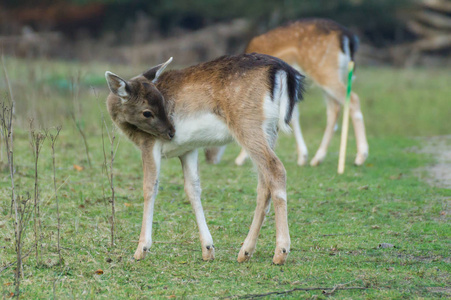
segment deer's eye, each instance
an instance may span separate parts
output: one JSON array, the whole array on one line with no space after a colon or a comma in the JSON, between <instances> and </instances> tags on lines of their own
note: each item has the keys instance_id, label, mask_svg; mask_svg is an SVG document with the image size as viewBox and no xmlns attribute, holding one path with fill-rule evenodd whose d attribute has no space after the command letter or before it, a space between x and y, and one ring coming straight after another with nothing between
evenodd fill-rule
<instances>
[{"instance_id":1,"label":"deer's eye","mask_svg":"<svg viewBox=\"0 0 451 300\"><path fill-rule=\"evenodd\" d=\"M150 118L154 115L149 111L144 111L143 114L143 116L147 118Z\"/></svg>"}]
</instances>

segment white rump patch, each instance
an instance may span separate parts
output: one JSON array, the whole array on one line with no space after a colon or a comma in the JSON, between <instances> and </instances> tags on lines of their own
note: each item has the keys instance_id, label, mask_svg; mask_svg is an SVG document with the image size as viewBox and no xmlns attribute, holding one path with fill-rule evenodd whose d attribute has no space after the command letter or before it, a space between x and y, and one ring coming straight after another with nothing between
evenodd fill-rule
<instances>
[{"instance_id":1,"label":"white rump patch","mask_svg":"<svg viewBox=\"0 0 451 300\"><path fill-rule=\"evenodd\" d=\"M341 52L339 52L338 57L338 61L339 69L338 67L339 77L344 84L347 85L347 83L348 77L347 79L348 71L348 63L351 61L350 56L347 55Z\"/></svg>"},{"instance_id":2,"label":"white rump patch","mask_svg":"<svg viewBox=\"0 0 451 300\"><path fill-rule=\"evenodd\" d=\"M278 110L279 115L278 126L280 131L287 132L291 132L291 127L284 121L288 113L289 105L290 100L289 100L287 80L287 74L283 71L277 72L275 77L274 96L274 102L278 103L279 107L279 112Z\"/></svg>"},{"instance_id":3,"label":"white rump patch","mask_svg":"<svg viewBox=\"0 0 451 300\"><path fill-rule=\"evenodd\" d=\"M338 55L339 75L339 77L345 85L347 85L348 77L348 65L351 60L350 47L349 38L345 36L343 38L343 45L344 53L340 51ZM354 80L355 76L351 79Z\"/></svg>"},{"instance_id":4,"label":"white rump patch","mask_svg":"<svg viewBox=\"0 0 451 300\"><path fill-rule=\"evenodd\" d=\"M265 133L270 132L271 127L277 125L279 129L284 132L290 132L291 130L290 126L285 122L285 118L288 112L289 104L289 99L287 87L287 77L286 72L282 71L278 71L275 76L275 81L272 99L270 93L266 94L263 101L263 107L265 119L263 123L263 129Z\"/></svg>"}]
</instances>

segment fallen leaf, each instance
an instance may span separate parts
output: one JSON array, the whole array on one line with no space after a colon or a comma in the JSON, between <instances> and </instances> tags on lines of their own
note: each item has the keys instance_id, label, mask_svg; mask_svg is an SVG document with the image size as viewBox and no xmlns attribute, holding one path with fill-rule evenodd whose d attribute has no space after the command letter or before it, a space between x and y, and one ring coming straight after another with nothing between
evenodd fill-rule
<instances>
[{"instance_id":1,"label":"fallen leaf","mask_svg":"<svg viewBox=\"0 0 451 300\"><path fill-rule=\"evenodd\" d=\"M131 207L133 205L130 203L125 203L123 204L127 207Z\"/></svg>"},{"instance_id":2,"label":"fallen leaf","mask_svg":"<svg viewBox=\"0 0 451 300\"><path fill-rule=\"evenodd\" d=\"M100 275L101 275L105 272L101 269L99 269L95 271L95 274Z\"/></svg>"},{"instance_id":3,"label":"fallen leaf","mask_svg":"<svg viewBox=\"0 0 451 300\"><path fill-rule=\"evenodd\" d=\"M73 166L75 170L80 171L82 171L84 168L81 166L74 164Z\"/></svg>"},{"instance_id":4,"label":"fallen leaf","mask_svg":"<svg viewBox=\"0 0 451 300\"><path fill-rule=\"evenodd\" d=\"M383 243L379 244L378 248L384 248L382 249L389 248L394 248L396 247L392 244L388 243Z\"/></svg>"},{"instance_id":5,"label":"fallen leaf","mask_svg":"<svg viewBox=\"0 0 451 300\"><path fill-rule=\"evenodd\" d=\"M367 167L373 167L375 165L371 163L369 163L368 162Z\"/></svg>"},{"instance_id":6,"label":"fallen leaf","mask_svg":"<svg viewBox=\"0 0 451 300\"><path fill-rule=\"evenodd\" d=\"M401 179L401 178L403 174L401 173L397 174L399 175L394 175L390 176L390 180L397 180Z\"/></svg>"},{"instance_id":7,"label":"fallen leaf","mask_svg":"<svg viewBox=\"0 0 451 300\"><path fill-rule=\"evenodd\" d=\"M360 190L368 190L369 186L367 185L363 185L365 186L361 186L357 189Z\"/></svg>"},{"instance_id":8,"label":"fallen leaf","mask_svg":"<svg viewBox=\"0 0 451 300\"><path fill-rule=\"evenodd\" d=\"M8 282L3 285L8 286L9 286L13 284L10 282Z\"/></svg>"},{"instance_id":9,"label":"fallen leaf","mask_svg":"<svg viewBox=\"0 0 451 300\"><path fill-rule=\"evenodd\" d=\"M445 211L441 211L440 214L441 215L443 216L447 214L446 213Z\"/></svg>"},{"instance_id":10,"label":"fallen leaf","mask_svg":"<svg viewBox=\"0 0 451 300\"><path fill-rule=\"evenodd\" d=\"M371 226L372 229L380 229L380 226L376 225Z\"/></svg>"},{"instance_id":11,"label":"fallen leaf","mask_svg":"<svg viewBox=\"0 0 451 300\"><path fill-rule=\"evenodd\" d=\"M171 295L167 297L168 299L175 298L177 297L175 295Z\"/></svg>"}]
</instances>

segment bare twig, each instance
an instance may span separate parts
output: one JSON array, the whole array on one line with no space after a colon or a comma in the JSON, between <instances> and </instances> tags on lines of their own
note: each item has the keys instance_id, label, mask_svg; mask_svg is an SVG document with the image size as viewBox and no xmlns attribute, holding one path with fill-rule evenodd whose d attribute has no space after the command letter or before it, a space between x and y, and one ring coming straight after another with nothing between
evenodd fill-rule
<instances>
[{"instance_id":1,"label":"bare twig","mask_svg":"<svg viewBox=\"0 0 451 300\"><path fill-rule=\"evenodd\" d=\"M21 277L23 278L23 260L22 254L23 238L25 230L30 218L32 209L29 204L31 199L29 195L25 198L21 197L17 197L15 201L15 210L17 214L17 218L15 221L16 225L15 240L15 250L17 254L17 264L15 274L15 296L19 299L20 293L20 287ZM29 252L28 254L24 257L28 256Z\"/></svg>"},{"instance_id":2,"label":"bare twig","mask_svg":"<svg viewBox=\"0 0 451 300\"><path fill-rule=\"evenodd\" d=\"M91 163L89 152L89 147L86 136L84 132L81 124L77 119L75 115L75 102L77 102L79 95L79 90L78 86L80 79L80 73L76 79L71 79L73 105L71 111L70 110L71 117L73 121L83 140L85 148L86 155L89 166L90 167L92 166ZM79 112L80 110L81 112L81 104L79 104ZM80 112L81 116L83 114Z\"/></svg>"},{"instance_id":3,"label":"bare twig","mask_svg":"<svg viewBox=\"0 0 451 300\"><path fill-rule=\"evenodd\" d=\"M11 103L10 107L6 104L2 102L2 135L5 143L6 153L7 151L8 165L10 166L10 170L12 189L12 198L11 205L10 214L12 214L13 208L13 203L15 198L14 191L15 191L13 173L14 175L13 154L13 118L15 111L15 102L12 89L6 67L4 61L4 57L2 53L1 57L2 67L5 78L6 84L8 87L9 92L9 96Z\"/></svg>"},{"instance_id":4,"label":"bare twig","mask_svg":"<svg viewBox=\"0 0 451 300\"><path fill-rule=\"evenodd\" d=\"M49 136L51 140L52 157L53 175L54 190L57 214L57 250L59 258L59 264L62 265L61 249L60 244L60 231L61 225L60 221L59 204L58 194L57 192L58 190L56 184L56 177L55 156L55 144L58 137L62 128L63 127L59 126L56 129L56 133L54 134L50 132L49 131Z\"/></svg>"},{"instance_id":5,"label":"bare twig","mask_svg":"<svg viewBox=\"0 0 451 300\"><path fill-rule=\"evenodd\" d=\"M263 297L271 295L279 295L288 294L297 291L309 291L322 290L324 294L330 295L334 292L338 290L366 290L370 288L368 287L339 287L338 285L334 287L322 287L300 288L295 288L290 290L282 291L278 291L270 292L262 294L251 294L240 296L238 296L238 298L243 299L251 299ZM329 290L332 292L325 292Z\"/></svg>"},{"instance_id":6,"label":"bare twig","mask_svg":"<svg viewBox=\"0 0 451 300\"><path fill-rule=\"evenodd\" d=\"M5 78L6 84L8 88L10 97L12 104L12 110L13 116L15 113L15 99L13 93L12 87L10 83L9 78L6 67L4 61L4 57L2 53L1 58L1 59L3 71Z\"/></svg>"},{"instance_id":7,"label":"bare twig","mask_svg":"<svg viewBox=\"0 0 451 300\"><path fill-rule=\"evenodd\" d=\"M14 209L14 213L15 242L15 247L17 258L17 266L15 274L15 280L16 294L18 298L20 290L20 272L22 268L21 253L21 245L22 247L21 239L22 235L21 224L21 220L20 216L19 211L18 199L16 199L15 191L14 176L14 163L13 140L13 124L12 120L13 116L13 103L11 107L2 102L2 105L0 115L0 123L3 137L4 137L6 151L7 155L10 174L11 184L11 215Z\"/></svg>"},{"instance_id":8,"label":"bare twig","mask_svg":"<svg viewBox=\"0 0 451 300\"><path fill-rule=\"evenodd\" d=\"M18 262L16 261L18 260L14 261L6 265L0 269L0 273L4 271L10 267L16 264ZM21 259L22 261L32 253L34 249L32 247L26 254L21 257Z\"/></svg>"},{"instance_id":9,"label":"bare twig","mask_svg":"<svg viewBox=\"0 0 451 300\"><path fill-rule=\"evenodd\" d=\"M40 252L39 245L42 245L41 241L42 235L42 225L40 217L40 206L39 195L38 172L38 165L39 155L46 137L46 133L35 131L33 127L33 119L30 122L30 144L32 148L34 159L34 165L35 169L34 178L34 227L36 258L36 264L39 265L40 259Z\"/></svg>"},{"instance_id":10,"label":"bare twig","mask_svg":"<svg viewBox=\"0 0 451 300\"><path fill-rule=\"evenodd\" d=\"M116 137L115 128L113 125L110 130L104 119L103 113L101 114L102 120L102 141L104 160L104 169L106 173L110 186L111 192L111 201L110 199L111 207L111 246L114 247L115 218L115 197L114 178L114 174L113 169L115 156L120 142L115 143ZM105 146L104 127L106 129L109 139L110 143L110 147L109 160L107 157Z\"/></svg>"},{"instance_id":11,"label":"bare twig","mask_svg":"<svg viewBox=\"0 0 451 300\"><path fill-rule=\"evenodd\" d=\"M240 296L238 296L238 298L245 299L251 299L268 296L273 295L279 295L288 294L297 291L307 291L322 290L323 295L331 295L336 292L334 291L341 290L365 290L370 288L368 287L344 287L361 279L360 277L349 282L342 284L338 284L333 287L315 287L299 288L295 288L290 290L282 291L275 291L262 294L251 294Z\"/></svg>"}]
</instances>

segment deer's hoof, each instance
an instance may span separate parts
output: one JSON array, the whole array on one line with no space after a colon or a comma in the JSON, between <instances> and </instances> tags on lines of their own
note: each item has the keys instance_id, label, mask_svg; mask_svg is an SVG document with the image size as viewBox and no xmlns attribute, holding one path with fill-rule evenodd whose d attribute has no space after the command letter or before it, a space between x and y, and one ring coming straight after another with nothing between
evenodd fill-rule
<instances>
[{"instance_id":1,"label":"deer's hoof","mask_svg":"<svg viewBox=\"0 0 451 300\"><path fill-rule=\"evenodd\" d=\"M144 259L146 255L149 250L150 246L147 246L139 244L137 250L135 252L134 256L133 256L135 260L140 260Z\"/></svg>"},{"instance_id":2,"label":"deer's hoof","mask_svg":"<svg viewBox=\"0 0 451 300\"><path fill-rule=\"evenodd\" d=\"M214 260L215 256L215 248L213 244L209 244L211 245L204 246L202 249L202 259L205 261Z\"/></svg>"},{"instance_id":3,"label":"deer's hoof","mask_svg":"<svg viewBox=\"0 0 451 300\"><path fill-rule=\"evenodd\" d=\"M360 166L364 164L365 161L368 156L368 153L358 153L354 162L354 163L356 166Z\"/></svg>"},{"instance_id":4,"label":"deer's hoof","mask_svg":"<svg viewBox=\"0 0 451 300\"><path fill-rule=\"evenodd\" d=\"M321 163L323 159L319 159L315 157L311 160L310 165L310 166L315 167L321 164Z\"/></svg>"},{"instance_id":5,"label":"deer's hoof","mask_svg":"<svg viewBox=\"0 0 451 300\"><path fill-rule=\"evenodd\" d=\"M308 160L308 156L306 155L302 155L298 157L297 164L299 166L304 166L306 165Z\"/></svg>"},{"instance_id":6,"label":"deer's hoof","mask_svg":"<svg viewBox=\"0 0 451 300\"><path fill-rule=\"evenodd\" d=\"M238 255L237 261L241 263L244 262L249 261L252 256L253 252L249 251L250 250L246 250L243 248L242 247Z\"/></svg>"},{"instance_id":7,"label":"deer's hoof","mask_svg":"<svg viewBox=\"0 0 451 300\"><path fill-rule=\"evenodd\" d=\"M289 250L285 248L280 248L279 250L277 247L273 258L273 263L277 265L282 265L286 262L288 255Z\"/></svg>"}]
</instances>

